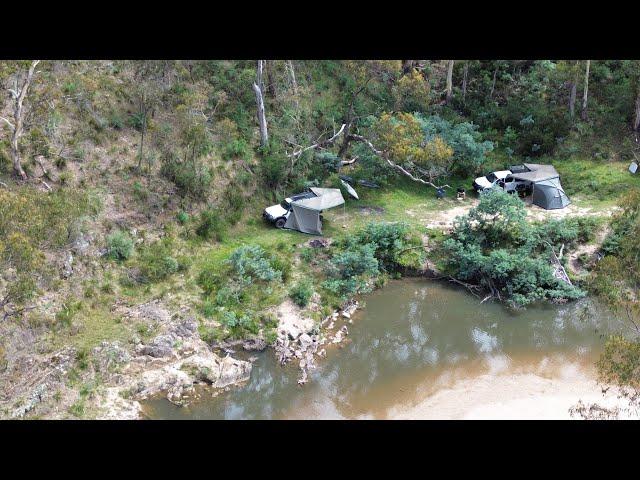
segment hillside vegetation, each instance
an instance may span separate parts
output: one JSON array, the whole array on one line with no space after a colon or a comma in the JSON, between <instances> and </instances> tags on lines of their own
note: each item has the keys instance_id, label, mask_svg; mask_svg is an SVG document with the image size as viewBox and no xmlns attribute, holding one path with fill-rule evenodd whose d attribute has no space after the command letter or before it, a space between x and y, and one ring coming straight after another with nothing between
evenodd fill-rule
<instances>
[{"instance_id":1,"label":"hillside vegetation","mask_svg":"<svg viewBox=\"0 0 640 480\"><path fill-rule=\"evenodd\" d=\"M47 417L96 416L95 400L110 380L96 360L106 343L117 342L125 351L152 341L162 330L162 323L129 313L156 301L172 315L188 311L196 320L199 337L212 346L248 339L276 342L276 307L289 299L317 322L354 296L384 284L387 278L419 271L433 261L454 278L494 292L514 307L541 300L565 301L605 287L577 279L575 289L557 283L546 264L549 251L596 241L592 232L608 224L613 207L640 183L626 168L637 154L640 117L640 61L566 61L393 60L351 61L70 61L0 61L0 80L7 94L0 113L0 416L13 416L16 409ZM457 186L469 189L474 177L520 162L552 163L560 173L564 188L578 209L589 210L590 220L528 224L520 201L505 225L490 225L497 238L479 240L472 221L489 201L460 220L439 228L426 220L475 201L469 193L465 204L454 199ZM316 249L302 233L276 229L261 218L262 209L311 186L341 187L339 175L352 176L361 199L324 213L323 235L332 241ZM631 227L632 212L627 201L604 248L618 272L628 267L633 248L620 239ZM41 406L27 408L47 363L61 351L71 351L65 373L54 383ZM517 198L497 200L498 210ZM359 186L359 180L374 182L378 188ZM436 188L445 188L446 198L437 199Z\"/></svg>"}]
</instances>

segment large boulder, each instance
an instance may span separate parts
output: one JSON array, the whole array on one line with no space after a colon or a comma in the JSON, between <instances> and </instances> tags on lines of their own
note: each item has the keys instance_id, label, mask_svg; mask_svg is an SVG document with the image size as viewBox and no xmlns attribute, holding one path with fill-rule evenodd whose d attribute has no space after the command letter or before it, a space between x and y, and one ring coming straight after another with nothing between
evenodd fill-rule
<instances>
[{"instance_id":1,"label":"large boulder","mask_svg":"<svg viewBox=\"0 0 640 480\"><path fill-rule=\"evenodd\" d=\"M243 382L249 379L252 366L250 362L234 359L229 356L221 358L214 354L209 355L194 355L183 362L181 368L190 372L194 376L196 380L205 382L216 388L222 388L234 384Z\"/></svg>"},{"instance_id":2,"label":"large boulder","mask_svg":"<svg viewBox=\"0 0 640 480\"><path fill-rule=\"evenodd\" d=\"M142 355L147 355L156 358L170 357L174 355L174 346L177 340L176 336L172 333L168 334L159 335L153 339L151 343L145 345L141 345L138 347L137 352Z\"/></svg>"}]
</instances>

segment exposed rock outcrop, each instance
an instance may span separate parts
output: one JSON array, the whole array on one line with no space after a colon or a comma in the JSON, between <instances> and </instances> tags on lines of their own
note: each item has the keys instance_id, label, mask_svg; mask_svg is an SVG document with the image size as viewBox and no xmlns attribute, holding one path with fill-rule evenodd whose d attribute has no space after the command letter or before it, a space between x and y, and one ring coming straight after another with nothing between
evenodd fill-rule
<instances>
[{"instance_id":1,"label":"exposed rock outcrop","mask_svg":"<svg viewBox=\"0 0 640 480\"><path fill-rule=\"evenodd\" d=\"M317 325L309 318L304 317L301 310L288 299L278 308L277 313L279 318L278 335L275 347L277 358L282 365L292 361L297 360L301 372L297 384L304 385L308 380L308 372L316 367L315 356L326 357L326 349L321 347L327 343L336 344L341 343L348 332L345 324L333 335L332 331L341 312L336 312L328 316ZM346 303L341 310L342 316L351 322L351 315L355 312L359 305L357 301L353 300Z\"/></svg>"}]
</instances>

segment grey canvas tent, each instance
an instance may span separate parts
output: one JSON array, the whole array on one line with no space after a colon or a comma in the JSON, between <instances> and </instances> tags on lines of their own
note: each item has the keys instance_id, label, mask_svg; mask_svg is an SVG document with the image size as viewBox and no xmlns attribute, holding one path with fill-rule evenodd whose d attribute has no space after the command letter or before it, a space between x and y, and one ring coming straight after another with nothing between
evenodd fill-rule
<instances>
[{"instance_id":1,"label":"grey canvas tent","mask_svg":"<svg viewBox=\"0 0 640 480\"><path fill-rule=\"evenodd\" d=\"M532 199L532 203L546 209L558 209L563 208L570 204L570 200L564 191L560 182L559 175L553 166L549 165L525 163L526 171L514 171L511 176L516 179L531 182L533 188Z\"/></svg>"},{"instance_id":2,"label":"grey canvas tent","mask_svg":"<svg viewBox=\"0 0 640 480\"><path fill-rule=\"evenodd\" d=\"M341 205L345 203L344 199L339 189L311 187L311 191L316 195L315 197L298 200L291 203L292 210L283 228L299 230L304 233L313 234L322 234L320 215L322 211Z\"/></svg>"}]
</instances>

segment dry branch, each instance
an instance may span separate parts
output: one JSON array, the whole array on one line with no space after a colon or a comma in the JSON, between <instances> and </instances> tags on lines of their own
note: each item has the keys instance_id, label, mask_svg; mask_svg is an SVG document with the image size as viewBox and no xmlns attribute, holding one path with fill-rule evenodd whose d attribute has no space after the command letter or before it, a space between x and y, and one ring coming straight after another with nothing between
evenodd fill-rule
<instances>
[{"instance_id":1,"label":"dry branch","mask_svg":"<svg viewBox=\"0 0 640 480\"><path fill-rule=\"evenodd\" d=\"M302 148L295 149L292 153L287 156L290 158L297 158L303 153L309 150L318 148L322 148L327 146L333 143L343 132L347 124L342 124L341 128L330 138L326 140L322 141L316 140L316 143L306 147Z\"/></svg>"}]
</instances>

